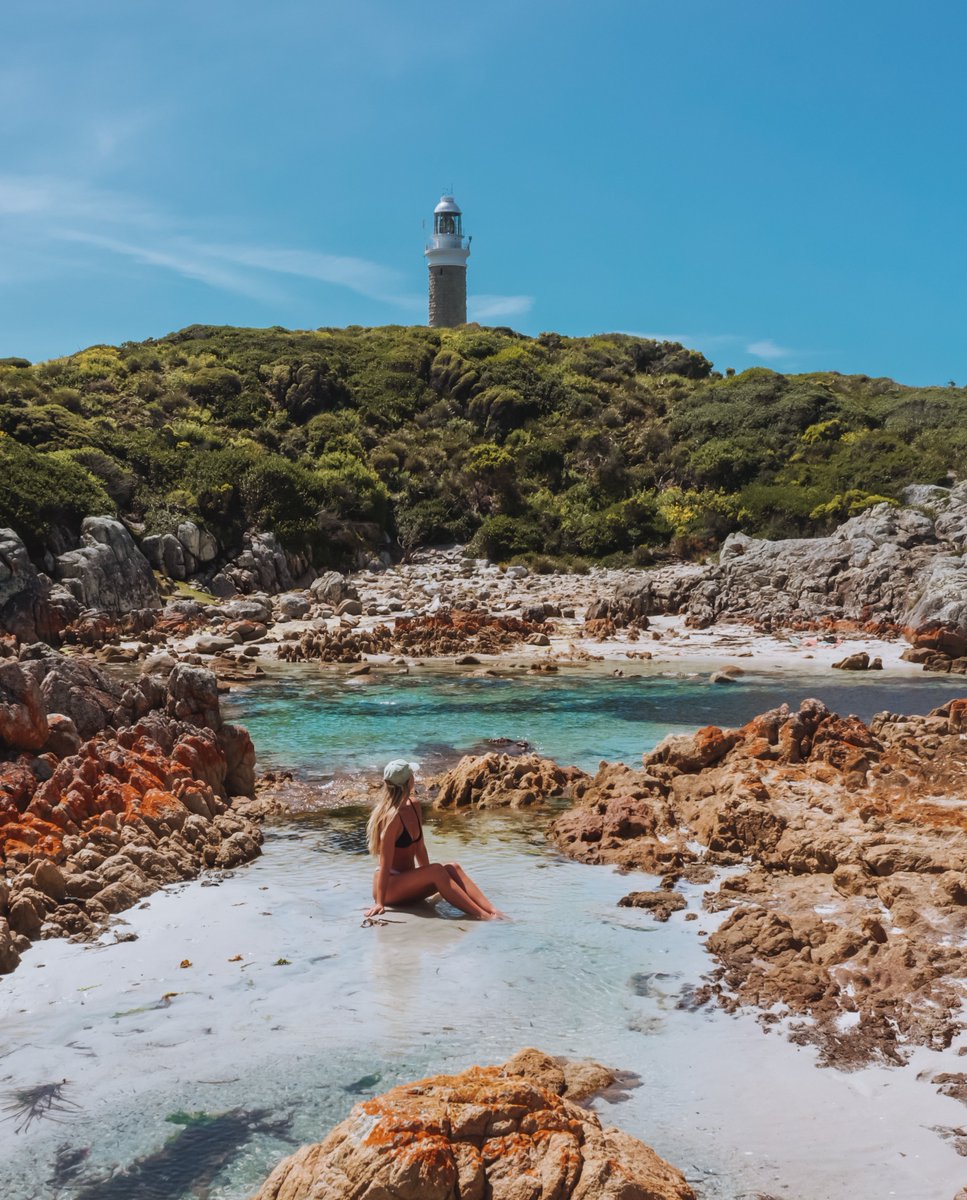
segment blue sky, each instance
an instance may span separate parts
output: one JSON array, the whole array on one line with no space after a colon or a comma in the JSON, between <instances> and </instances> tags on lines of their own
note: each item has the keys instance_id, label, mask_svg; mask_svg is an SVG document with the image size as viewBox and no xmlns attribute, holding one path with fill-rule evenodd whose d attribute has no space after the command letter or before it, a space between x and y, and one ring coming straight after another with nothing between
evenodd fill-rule
<instances>
[{"instance_id":1,"label":"blue sky","mask_svg":"<svg viewBox=\"0 0 967 1200\"><path fill-rule=\"evenodd\" d=\"M95 343L142 339L198 322L299 328L426 321L422 222L451 183L474 238L469 270L470 314L483 323L579 335L614 330L673 337L703 350L720 366L860 372L916 383L967 383L967 249L965 245L967 108L963 81L967 6L948 0L921 5L895 0L493 0L473 5L386 0L4 0L0 13L0 354L50 358Z\"/></svg>"}]
</instances>

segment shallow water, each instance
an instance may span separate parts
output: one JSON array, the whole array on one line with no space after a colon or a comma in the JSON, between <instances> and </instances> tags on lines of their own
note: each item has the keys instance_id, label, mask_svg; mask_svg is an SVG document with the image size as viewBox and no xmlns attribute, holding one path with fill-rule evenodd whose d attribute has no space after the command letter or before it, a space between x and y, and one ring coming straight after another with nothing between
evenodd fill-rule
<instances>
[{"instance_id":1,"label":"shallow water","mask_svg":"<svg viewBox=\"0 0 967 1200\"><path fill-rule=\"evenodd\" d=\"M601 668L510 678L475 677L450 669L351 677L340 671L300 665L281 670L255 687L233 690L223 707L229 715L250 728L263 768L297 768L304 777L320 778L349 771L374 771L390 758L403 756L431 768L440 760L478 747L487 738L523 739L554 760L593 770L601 760L635 762L667 733L692 730L708 723L734 727L783 702L795 708L806 697L820 697L833 711L856 714L865 719L886 708L899 712L927 712L955 694L967 693L967 682L927 673L871 680L871 674L746 674L730 685L710 685L707 674L672 674L637 664L624 666L622 679Z\"/></svg>"},{"instance_id":2,"label":"shallow water","mask_svg":"<svg viewBox=\"0 0 967 1200\"><path fill-rule=\"evenodd\" d=\"M361 841L365 813L344 810L305 816L269 830L263 858L212 887L199 882L167 889L126 915L116 932L137 934L136 941L88 946L49 941L30 949L17 973L0 981L0 1106L18 1089L61 1081L65 1112L0 1123L0 1195L6 1200L182 1200L207 1188L210 1200L238 1200L251 1194L277 1160L303 1141L317 1140L361 1098L425 1074L503 1060L524 1045L601 1061L640 1074L643 1083L618 1105L598 1104L603 1118L641 1137L682 1168L707 1200L748 1200L761 1194L809 1200L951 1199L967 1174L962 1160L930 1127L963 1125L963 1107L917 1079L919 1073L962 1068L963 1058L920 1051L905 1070L870 1069L846 1075L816 1068L814 1053L761 1030L753 1019L679 1006L710 965L700 937L720 920L701 911L701 888L684 889L699 920L656 925L645 912L616 908L619 897L654 880L564 861L547 846L537 814L461 814L427 821L432 856L459 860L515 919L511 924L471 922L445 907L395 915L385 927L360 928L372 871ZM374 715L357 720L390 689L348 692L303 673L312 685L286 682L287 705L318 713L313 739L334 730L326 756L309 756L308 771L340 770L385 753ZM550 752L597 715L599 702L616 707L621 685L534 680L551 705L512 710L513 731ZM391 734L420 725L409 706L463 713L441 744L476 741L501 723L497 704L475 723L443 679L416 687L404 678ZM279 762L299 745L271 686L232 705ZM776 701L774 691L743 686L713 694L750 714ZM887 696L852 687L853 712L901 706L892 685ZM668 728L647 714L655 729L643 734L646 720L627 721L627 757ZM676 681L649 702L678 713L692 684ZM171 1116L229 1114L187 1138ZM393 751L417 757L417 743L398 740ZM927 708L943 697L919 688ZM342 761L331 750L336 744L350 747ZM564 693L582 714L572 720Z\"/></svg>"}]
</instances>

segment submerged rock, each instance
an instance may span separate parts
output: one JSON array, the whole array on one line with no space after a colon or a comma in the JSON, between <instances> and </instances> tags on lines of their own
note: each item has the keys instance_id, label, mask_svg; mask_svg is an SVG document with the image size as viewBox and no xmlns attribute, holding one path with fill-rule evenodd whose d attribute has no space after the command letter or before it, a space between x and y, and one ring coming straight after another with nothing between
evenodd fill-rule
<instances>
[{"instance_id":1,"label":"submerged rock","mask_svg":"<svg viewBox=\"0 0 967 1200\"><path fill-rule=\"evenodd\" d=\"M566 1067L531 1049L501 1067L474 1067L456 1076L437 1076L394 1088L376 1099L363 1101L320 1143L303 1147L277 1166L253 1200L378 1200L381 1196L401 1200L622 1200L694 1200L694 1193L682 1174L643 1143L613 1127L603 1127L597 1115L581 1107L568 1095ZM614 1074L598 1067L603 1080Z\"/></svg>"},{"instance_id":2,"label":"submerged rock","mask_svg":"<svg viewBox=\"0 0 967 1200\"><path fill-rule=\"evenodd\" d=\"M652 913L657 921L665 923L674 912L684 909L686 905L685 897L681 893L673 891L637 891L628 894L618 901L618 905L622 907L633 907L646 909Z\"/></svg>"},{"instance_id":3,"label":"submerged rock","mask_svg":"<svg viewBox=\"0 0 967 1200\"><path fill-rule=\"evenodd\" d=\"M206 1196L213 1180L238 1154L256 1132L281 1133L288 1127L288 1120L271 1118L267 1110L245 1110L237 1108L221 1114L176 1113L167 1118L170 1123L182 1127L176 1136L167 1138L159 1149L138 1159L106 1178L88 1182L75 1195L77 1200L128 1200L132 1197L149 1197L153 1200L180 1200L187 1195Z\"/></svg>"}]
</instances>

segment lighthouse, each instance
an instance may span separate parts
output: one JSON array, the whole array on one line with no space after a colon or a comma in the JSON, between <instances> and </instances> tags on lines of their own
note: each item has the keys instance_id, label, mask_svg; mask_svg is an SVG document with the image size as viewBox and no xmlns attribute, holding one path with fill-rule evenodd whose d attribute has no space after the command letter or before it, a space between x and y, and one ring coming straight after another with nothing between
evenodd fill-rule
<instances>
[{"instance_id":1,"label":"lighthouse","mask_svg":"<svg viewBox=\"0 0 967 1200\"><path fill-rule=\"evenodd\" d=\"M424 250L429 272L429 327L450 327L463 324L467 321L466 286L466 265L470 252L470 239L463 236L462 213L453 196L443 194L434 211L433 235Z\"/></svg>"}]
</instances>

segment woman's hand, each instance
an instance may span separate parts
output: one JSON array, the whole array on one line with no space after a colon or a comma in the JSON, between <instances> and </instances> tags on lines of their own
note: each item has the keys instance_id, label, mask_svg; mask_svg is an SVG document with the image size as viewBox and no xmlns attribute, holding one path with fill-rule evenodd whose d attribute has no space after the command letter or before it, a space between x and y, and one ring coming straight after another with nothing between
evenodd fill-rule
<instances>
[{"instance_id":1,"label":"woman's hand","mask_svg":"<svg viewBox=\"0 0 967 1200\"><path fill-rule=\"evenodd\" d=\"M365 911L364 916L368 919L385 912L385 907L381 904L376 904Z\"/></svg>"}]
</instances>

